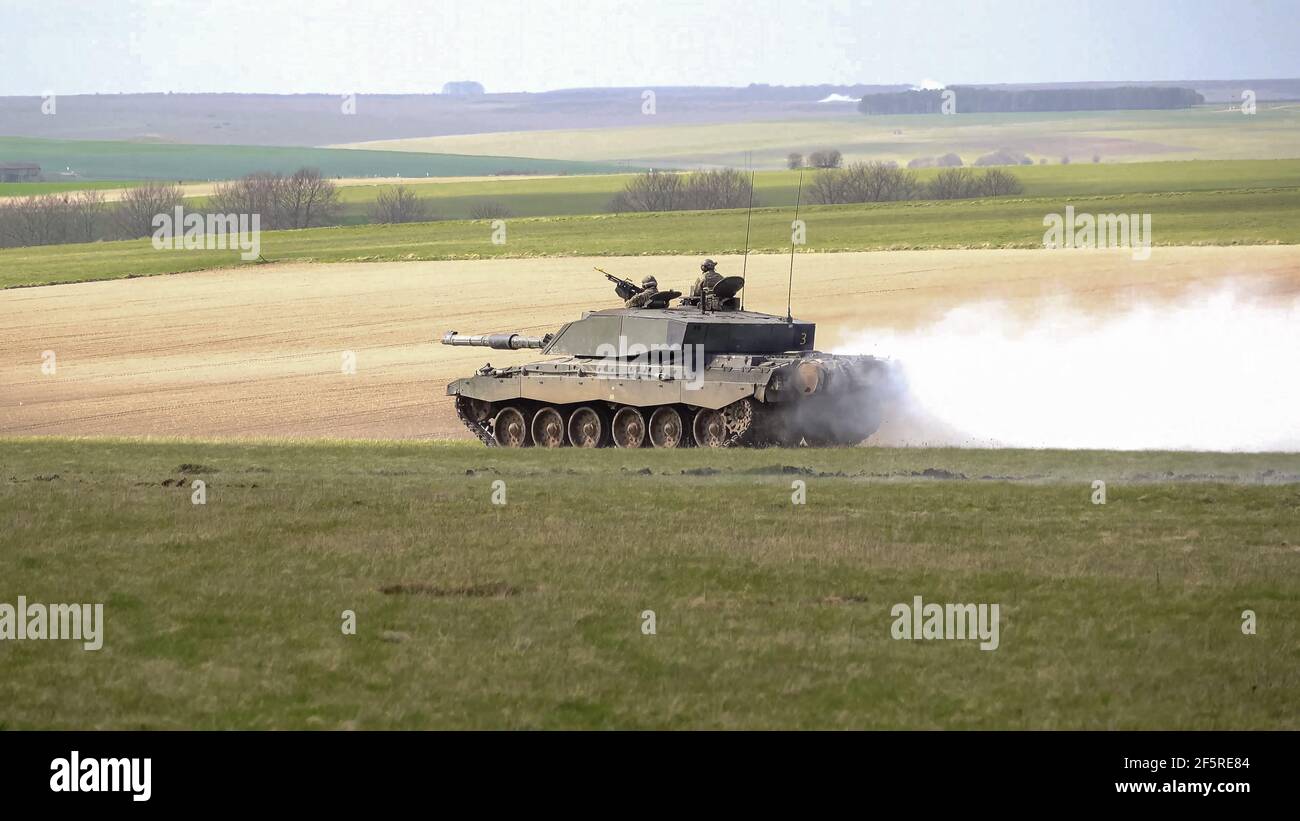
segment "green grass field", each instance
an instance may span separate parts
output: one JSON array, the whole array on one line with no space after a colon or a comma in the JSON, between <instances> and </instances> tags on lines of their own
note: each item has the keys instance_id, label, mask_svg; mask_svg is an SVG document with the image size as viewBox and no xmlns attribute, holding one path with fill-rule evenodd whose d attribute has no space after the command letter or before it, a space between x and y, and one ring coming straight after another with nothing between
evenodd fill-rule
<instances>
[{"instance_id":1,"label":"green grass field","mask_svg":"<svg viewBox=\"0 0 1300 821\"><path fill-rule=\"evenodd\" d=\"M1091 196L1138 193L1159 193L1300 187L1300 160L1238 160L1025 166L1008 169L1022 181L1025 197ZM454 219L468 218L474 205L487 201L504 204L515 217L597 214L605 212L610 199L628 183L629 175L596 175L541 179L503 179L416 186L417 195L430 200L438 216ZM800 172L764 171L755 173L755 196L757 205L777 207L795 203ZM366 210L380 192L392 189L392 185L353 185L340 189L346 222L357 223L367 221ZM917 169L916 174L921 181L931 180L941 169ZM816 172L811 170L804 173L804 183L810 185ZM203 201L195 201L194 207L203 207Z\"/></svg>"},{"instance_id":2,"label":"green grass field","mask_svg":"<svg viewBox=\"0 0 1300 821\"><path fill-rule=\"evenodd\" d=\"M1300 189L1283 189L1057 198L1019 198L807 207L800 213L807 225L807 251L849 251L948 248L1042 248L1044 214L1061 212L1070 203L1080 212L1152 214L1154 245L1300 243ZM554 256L668 254L724 254L743 250L747 215L745 210L512 219L507 222L506 244L492 244L492 225L486 221L451 221L398 225L367 225L262 233L262 253L269 261L359 261ZM0 288L201 270L240 264L238 251L157 251L148 240L0 250ZM789 249L792 208L755 209L749 247L756 252L781 252Z\"/></svg>"},{"instance_id":3,"label":"green grass field","mask_svg":"<svg viewBox=\"0 0 1300 821\"><path fill-rule=\"evenodd\" d=\"M1300 457L1288 455L852 449L735 451L495 451L467 444L133 442L122 440L0 440L0 602L103 602L104 646L93 653L70 641L0 641L0 726L4 728L760 728L1300 728ZM1000 647L985 653L972 641L892 640L890 608L918 595L928 602L999 604ZM1107 481L1107 505L1090 504L1092 480ZM193 506L188 482L206 481L206 506ZM1258 635L1242 635L1241 613L1257 613ZM794 479L806 482L807 505L790 503ZM505 481L507 505L490 503L494 480ZM344 610L357 614L356 636L341 634ZM657 635L641 633L644 610L655 612ZM922 478L927 468L969 478Z\"/></svg>"},{"instance_id":4,"label":"green grass field","mask_svg":"<svg viewBox=\"0 0 1300 821\"><path fill-rule=\"evenodd\" d=\"M69 191L96 190L108 190L132 187L140 182L131 180L78 180L74 181L39 182L29 183L0 183L0 197L32 196Z\"/></svg>"},{"instance_id":5,"label":"green grass field","mask_svg":"<svg viewBox=\"0 0 1300 821\"><path fill-rule=\"evenodd\" d=\"M381 151L359 151L304 147L234 146L151 143L115 141L74 141L0 136L0 162L34 162L53 173L66 167L89 179L156 179L194 181L231 179L259 171L290 173L303 166L319 168L324 175L333 177L396 176L471 176L508 173L554 174L591 174L628 169L614 164L531 159L496 156L472 156Z\"/></svg>"}]
</instances>

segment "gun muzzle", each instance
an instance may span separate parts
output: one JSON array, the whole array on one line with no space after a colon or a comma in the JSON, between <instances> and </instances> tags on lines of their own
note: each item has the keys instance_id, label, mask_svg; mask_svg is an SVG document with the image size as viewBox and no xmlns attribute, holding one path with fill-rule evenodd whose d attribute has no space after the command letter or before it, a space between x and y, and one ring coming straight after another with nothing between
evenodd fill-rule
<instances>
[{"instance_id":1,"label":"gun muzzle","mask_svg":"<svg viewBox=\"0 0 1300 821\"><path fill-rule=\"evenodd\" d=\"M526 348L542 348L546 344L548 337L537 337L511 333L500 333L481 335L462 335L452 331L445 333L441 340L441 344L455 346L469 346L486 347L503 350L514 350Z\"/></svg>"}]
</instances>

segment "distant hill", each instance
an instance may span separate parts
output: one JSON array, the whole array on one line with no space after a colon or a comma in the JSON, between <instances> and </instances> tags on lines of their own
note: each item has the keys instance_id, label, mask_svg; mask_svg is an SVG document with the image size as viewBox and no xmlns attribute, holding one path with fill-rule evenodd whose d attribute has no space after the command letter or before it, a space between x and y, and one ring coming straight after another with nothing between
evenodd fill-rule
<instances>
[{"instance_id":1,"label":"distant hill","mask_svg":"<svg viewBox=\"0 0 1300 821\"><path fill-rule=\"evenodd\" d=\"M950 100L955 114L988 113L1087 111L1154 110L1186 109L1204 103L1205 97L1190 88L1174 87L1128 86L1101 88L1050 88L1014 89L965 86L952 86L945 89L912 90L896 93L865 95L858 104L858 110L865 114L893 115L898 114L935 114L943 112Z\"/></svg>"},{"instance_id":2,"label":"distant hill","mask_svg":"<svg viewBox=\"0 0 1300 821\"><path fill-rule=\"evenodd\" d=\"M0 97L0 136L218 145L321 146L375 141L489 133L841 119L858 120L853 101L866 96L910 91L908 84L877 84L781 86L754 84L744 87L689 87L581 88L539 93L356 95L354 100L331 94L279 95L257 94L147 94L59 96L56 116L42 115L40 97ZM1079 89L1178 85L1193 89L1211 103L1240 101L1242 89L1254 90L1259 101L1300 100L1300 79L1166 82L1029 84L987 86L997 90ZM652 114L645 113L645 91L654 91Z\"/></svg>"},{"instance_id":3,"label":"distant hill","mask_svg":"<svg viewBox=\"0 0 1300 821\"><path fill-rule=\"evenodd\" d=\"M691 88L657 87L610 89L578 89L541 93L490 94L356 95L354 113L343 114L345 100L341 95L163 94L83 95L58 97L57 116L42 115L40 97L0 97L0 135L72 139L114 140L231 145L330 145L365 141L513 131L720 123L853 116L853 104L818 104L831 93L858 98L873 91L903 90L906 86L816 86L801 87ZM643 113L644 91L655 91L653 114Z\"/></svg>"},{"instance_id":4,"label":"distant hill","mask_svg":"<svg viewBox=\"0 0 1300 821\"><path fill-rule=\"evenodd\" d=\"M1300 100L1300 79L1241 79L1231 80L1133 81L1120 83L1088 82L1045 84L1008 84L983 86L988 88L1010 90L1079 89L1092 89L1113 88L1121 86L1141 87L1176 86L1190 88L1203 96L1207 104L1226 102L1240 103L1242 91L1249 90L1255 92L1257 101L1285 101Z\"/></svg>"}]
</instances>

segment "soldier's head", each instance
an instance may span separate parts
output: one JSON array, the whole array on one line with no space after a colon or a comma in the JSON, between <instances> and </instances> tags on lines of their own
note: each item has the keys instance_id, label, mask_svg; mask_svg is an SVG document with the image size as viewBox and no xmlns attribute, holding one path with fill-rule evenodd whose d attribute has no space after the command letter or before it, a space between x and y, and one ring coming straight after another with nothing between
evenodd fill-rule
<instances>
[{"instance_id":1,"label":"soldier's head","mask_svg":"<svg viewBox=\"0 0 1300 821\"><path fill-rule=\"evenodd\" d=\"M647 276L643 278L641 284L643 288L653 287L657 288L657 279L653 276Z\"/></svg>"},{"instance_id":2,"label":"soldier's head","mask_svg":"<svg viewBox=\"0 0 1300 821\"><path fill-rule=\"evenodd\" d=\"M715 272L716 264L712 259L706 259L701 265L701 271L706 273L711 272Z\"/></svg>"}]
</instances>

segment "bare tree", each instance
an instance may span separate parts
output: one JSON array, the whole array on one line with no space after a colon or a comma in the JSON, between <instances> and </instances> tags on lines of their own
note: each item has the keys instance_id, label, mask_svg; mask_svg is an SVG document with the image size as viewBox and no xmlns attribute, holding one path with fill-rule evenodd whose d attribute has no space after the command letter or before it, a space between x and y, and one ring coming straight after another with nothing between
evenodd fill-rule
<instances>
[{"instance_id":1,"label":"bare tree","mask_svg":"<svg viewBox=\"0 0 1300 821\"><path fill-rule=\"evenodd\" d=\"M14 217L13 212L14 204L12 200L0 199L0 248L12 247L17 244L12 235Z\"/></svg>"},{"instance_id":2,"label":"bare tree","mask_svg":"<svg viewBox=\"0 0 1300 821\"><path fill-rule=\"evenodd\" d=\"M968 168L955 168L942 170L926 185L926 193L930 199L942 200L966 198L974 196L978 190L976 174Z\"/></svg>"},{"instance_id":3,"label":"bare tree","mask_svg":"<svg viewBox=\"0 0 1300 821\"><path fill-rule=\"evenodd\" d=\"M1015 195L1023 193L1023 187L1018 178L1009 172L997 168L988 170L977 182L978 196L994 196Z\"/></svg>"},{"instance_id":4,"label":"bare tree","mask_svg":"<svg viewBox=\"0 0 1300 821\"><path fill-rule=\"evenodd\" d=\"M734 169L722 169L695 172L687 176L681 186L681 194L677 204L678 208L686 210L708 210L746 207L749 203L750 183L748 176Z\"/></svg>"},{"instance_id":5,"label":"bare tree","mask_svg":"<svg viewBox=\"0 0 1300 821\"><path fill-rule=\"evenodd\" d=\"M0 247L10 247L89 242L103 238L105 232L102 224L105 213L103 195L97 192L89 191L72 194L58 193L0 202Z\"/></svg>"},{"instance_id":6,"label":"bare tree","mask_svg":"<svg viewBox=\"0 0 1300 821\"><path fill-rule=\"evenodd\" d=\"M679 174L651 171L635 177L627 183L623 191L612 200L609 205L610 210L617 212L630 211L669 211L678 209L682 187L682 178Z\"/></svg>"},{"instance_id":7,"label":"bare tree","mask_svg":"<svg viewBox=\"0 0 1300 821\"><path fill-rule=\"evenodd\" d=\"M848 202L848 191L844 175L835 169L827 169L817 172L808 188L808 194L810 202L820 204L838 204Z\"/></svg>"},{"instance_id":8,"label":"bare tree","mask_svg":"<svg viewBox=\"0 0 1300 821\"><path fill-rule=\"evenodd\" d=\"M103 237L106 212L104 205L104 195L98 191L88 190L75 195L68 201L67 226L65 241L78 243L95 241Z\"/></svg>"},{"instance_id":9,"label":"bare tree","mask_svg":"<svg viewBox=\"0 0 1300 821\"><path fill-rule=\"evenodd\" d=\"M183 201L183 193L179 187L172 183L150 182L142 186L125 190L113 214L119 231L128 238L135 238L149 236L155 231L154 220L157 215L171 215ZM176 231L180 231L180 226L175 226Z\"/></svg>"},{"instance_id":10,"label":"bare tree","mask_svg":"<svg viewBox=\"0 0 1300 821\"><path fill-rule=\"evenodd\" d=\"M282 175L269 172L258 172L233 181L218 184L207 205L212 213L259 215L259 225L264 231L281 227L282 219L281 212L283 193L285 187Z\"/></svg>"},{"instance_id":11,"label":"bare tree","mask_svg":"<svg viewBox=\"0 0 1300 821\"><path fill-rule=\"evenodd\" d=\"M804 158L802 154L793 152L787 155L787 169L796 170L804 167Z\"/></svg>"},{"instance_id":12,"label":"bare tree","mask_svg":"<svg viewBox=\"0 0 1300 821\"><path fill-rule=\"evenodd\" d=\"M684 175L652 172L638 176L629 182L624 189L609 202L608 209L617 213L640 211L707 210L747 207L751 200L751 185L749 176L735 169L697 171Z\"/></svg>"},{"instance_id":13,"label":"bare tree","mask_svg":"<svg viewBox=\"0 0 1300 821\"><path fill-rule=\"evenodd\" d=\"M505 219L513 216L511 211L504 203L494 200L486 200L474 204L470 209L469 214L472 219Z\"/></svg>"},{"instance_id":14,"label":"bare tree","mask_svg":"<svg viewBox=\"0 0 1300 821\"><path fill-rule=\"evenodd\" d=\"M630 205L629 199L625 191L616 194L609 201L606 206L606 210L613 213L618 214L634 210Z\"/></svg>"},{"instance_id":15,"label":"bare tree","mask_svg":"<svg viewBox=\"0 0 1300 821\"><path fill-rule=\"evenodd\" d=\"M898 168L895 164L876 162L852 164L842 171L848 202L880 202L913 199L916 195L919 185L914 174Z\"/></svg>"},{"instance_id":16,"label":"bare tree","mask_svg":"<svg viewBox=\"0 0 1300 821\"><path fill-rule=\"evenodd\" d=\"M972 165L977 166L1000 166L1033 164L1028 156L1020 152L1005 148L980 156Z\"/></svg>"},{"instance_id":17,"label":"bare tree","mask_svg":"<svg viewBox=\"0 0 1300 821\"><path fill-rule=\"evenodd\" d=\"M894 201L914 199L922 188L914 173L897 167L895 163L869 162L852 164L842 169L826 169L818 172L810 188L810 198L812 202L827 204Z\"/></svg>"},{"instance_id":18,"label":"bare tree","mask_svg":"<svg viewBox=\"0 0 1300 821\"><path fill-rule=\"evenodd\" d=\"M826 149L813 152L809 155L808 162L810 166L817 168L839 168L842 164L842 155L840 151L836 149Z\"/></svg>"},{"instance_id":19,"label":"bare tree","mask_svg":"<svg viewBox=\"0 0 1300 821\"><path fill-rule=\"evenodd\" d=\"M369 210L370 217L374 222L391 224L429 221L434 218L429 200L418 197L412 188L404 185L398 185L392 188L384 190L379 193Z\"/></svg>"},{"instance_id":20,"label":"bare tree","mask_svg":"<svg viewBox=\"0 0 1300 821\"><path fill-rule=\"evenodd\" d=\"M62 243L66 228L66 200L57 195L27 197L13 201L6 206L5 229L7 244L16 247L55 244Z\"/></svg>"},{"instance_id":21,"label":"bare tree","mask_svg":"<svg viewBox=\"0 0 1300 821\"><path fill-rule=\"evenodd\" d=\"M277 227L286 228L306 228L327 224L335 218L340 207L338 191L333 182L321 176L319 169L303 167L288 177L278 179L276 187Z\"/></svg>"}]
</instances>

